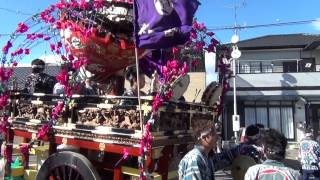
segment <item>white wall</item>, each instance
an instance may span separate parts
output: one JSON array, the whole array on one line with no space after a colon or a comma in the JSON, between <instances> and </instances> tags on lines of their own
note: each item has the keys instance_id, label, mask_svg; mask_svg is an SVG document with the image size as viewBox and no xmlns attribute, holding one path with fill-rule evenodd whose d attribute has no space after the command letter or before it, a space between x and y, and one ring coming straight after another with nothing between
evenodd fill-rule
<instances>
[{"instance_id":1,"label":"white wall","mask_svg":"<svg viewBox=\"0 0 320 180\"><path fill-rule=\"evenodd\" d=\"M314 72L310 73L306 72L307 73L276 73L254 74L237 74L237 80L236 78L237 87L284 87L305 86L320 86L320 72ZM232 81L231 79L230 85L232 86Z\"/></svg>"},{"instance_id":2,"label":"white wall","mask_svg":"<svg viewBox=\"0 0 320 180\"><path fill-rule=\"evenodd\" d=\"M299 49L294 49L296 50L258 50L242 51L242 56L238 59L243 60L264 60L283 59L293 59L300 58L300 54Z\"/></svg>"}]
</instances>

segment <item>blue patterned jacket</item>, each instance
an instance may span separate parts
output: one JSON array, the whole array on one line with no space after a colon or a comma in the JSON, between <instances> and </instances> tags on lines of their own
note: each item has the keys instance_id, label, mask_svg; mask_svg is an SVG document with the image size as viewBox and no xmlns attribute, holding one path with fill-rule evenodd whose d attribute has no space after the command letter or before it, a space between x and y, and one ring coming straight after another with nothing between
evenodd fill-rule
<instances>
[{"instance_id":1,"label":"blue patterned jacket","mask_svg":"<svg viewBox=\"0 0 320 180\"><path fill-rule=\"evenodd\" d=\"M318 143L310 138L304 138L300 143L299 153L300 159L300 161L302 165L302 169L307 170L319 170L320 164L320 147Z\"/></svg>"},{"instance_id":2,"label":"blue patterned jacket","mask_svg":"<svg viewBox=\"0 0 320 180\"><path fill-rule=\"evenodd\" d=\"M209 156L203 151L201 147L196 145L193 149L186 154L180 162L179 167L179 172L178 170L180 180L214 180L214 173L215 171L226 167L230 165L231 165L233 159L240 154L240 146L238 146L232 149L224 151L220 153L214 154L213 156Z\"/></svg>"}]
</instances>

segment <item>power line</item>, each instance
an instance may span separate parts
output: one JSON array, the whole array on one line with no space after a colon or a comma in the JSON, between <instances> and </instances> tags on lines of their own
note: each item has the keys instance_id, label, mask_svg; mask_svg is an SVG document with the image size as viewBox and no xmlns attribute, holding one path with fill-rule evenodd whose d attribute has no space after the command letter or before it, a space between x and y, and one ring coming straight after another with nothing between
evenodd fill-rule
<instances>
[{"instance_id":1,"label":"power line","mask_svg":"<svg viewBox=\"0 0 320 180\"><path fill-rule=\"evenodd\" d=\"M211 27L206 28L211 31L216 31L229 30L233 30L238 29L236 30L246 29L261 28L266 27L281 26L298 25L304 24L308 24L316 22L320 22L320 20L318 19L312 19L314 20L310 20L294 21L278 23L262 24L255 25L241 26L229 26L215 27L209 28ZM5 33L0 33L0 36L10 36L13 34ZM17 34L14 36L21 36L26 35L28 34Z\"/></svg>"},{"instance_id":2,"label":"power line","mask_svg":"<svg viewBox=\"0 0 320 180\"><path fill-rule=\"evenodd\" d=\"M21 33L17 34L11 33L12 34L6 33L0 33L0 37L3 36L15 36L13 37L22 36L27 36L29 34L34 34L32 33ZM45 36L47 36L58 35L56 33L38 33L43 35Z\"/></svg>"},{"instance_id":3,"label":"power line","mask_svg":"<svg viewBox=\"0 0 320 180\"><path fill-rule=\"evenodd\" d=\"M22 12L19 10L14 10L0 7L0 10L5 11L16 14L21 15L23 15L30 16L34 14Z\"/></svg>"},{"instance_id":4,"label":"power line","mask_svg":"<svg viewBox=\"0 0 320 180\"><path fill-rule=\"evenodd\" d=\"M316 22L320 22L320 20L314 19L313 20L309 20L295 21L285 22L279 23L261 24L256 25L240 26L239 25L233 26L214 27L210 28L209 26L208 30L213 31L231 30L251 29L254 28L270 27L275 26L284 26L295 25L308 24Z\"/></svg>"}]
</instances>

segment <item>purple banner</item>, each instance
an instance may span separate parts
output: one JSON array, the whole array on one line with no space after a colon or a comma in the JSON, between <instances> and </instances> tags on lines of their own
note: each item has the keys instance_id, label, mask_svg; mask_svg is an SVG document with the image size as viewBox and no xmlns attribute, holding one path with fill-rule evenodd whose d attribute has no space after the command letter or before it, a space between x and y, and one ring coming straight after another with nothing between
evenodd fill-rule
<instances>
[{"instance_id":1,"label":"purple banner","mask_svg":"<svg viewBox=\"0 0 320 180\"><path fill-rule=\"evenodd\" d=\"M148 76L150 79L155 70L161 77L161 66L167 65L166 64L166 52L162 50L153 50L147 54L142 58L139 61L139 67L140 67L142 72Z\"/></svg>"},{"instance_id":2,"label":"purple banner","mask_svg":"<svg viewBox=\"0 0 320 180\"><path fill-rule=\"evenodd\" d=\"M198 0L134 0L134 5L135 21L134 19L135 34L137 47L141 48L150 49L156 49L167 48L183 44L189 40L190 34L192 27L193 18L199 4Z\"/></svg>"}]
</instances>

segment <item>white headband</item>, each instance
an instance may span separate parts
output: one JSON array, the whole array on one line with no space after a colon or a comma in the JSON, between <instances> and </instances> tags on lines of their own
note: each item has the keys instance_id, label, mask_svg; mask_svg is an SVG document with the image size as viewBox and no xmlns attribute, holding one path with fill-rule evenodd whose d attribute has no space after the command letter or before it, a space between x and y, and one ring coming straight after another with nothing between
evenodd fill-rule
<instances>
[{"instance_id":1,"label":"white headband","mask_svg":"<svg viewBox=\"0 0 320 180\"><path fill-rule=\"evenodd\" d=\"M307 133L304 135L308 137L313 136L313 133Z\"/></svg>"},{"instance_id":2,"label":"white headband","mask_svg":"<svg viewBox=\"0 0 320 180\"><path fill-rule=\"evenodd\" d=\"M31 68L44 68L44 65L31 65Z\"/></svg>"},{"instance_id":3,"label":"white headband","mask_svg":"<svg viewBox=\"0 0 320 180\"><path fill-rule=\"evenodd\" d=\"M211 129L207 129L209 130L206 130L202 132L201 133L199 137L198 136L198 140L199 140L208 135L208 133L209 135L212 130L213 129Z\"/></svg>"}]
</instances>

